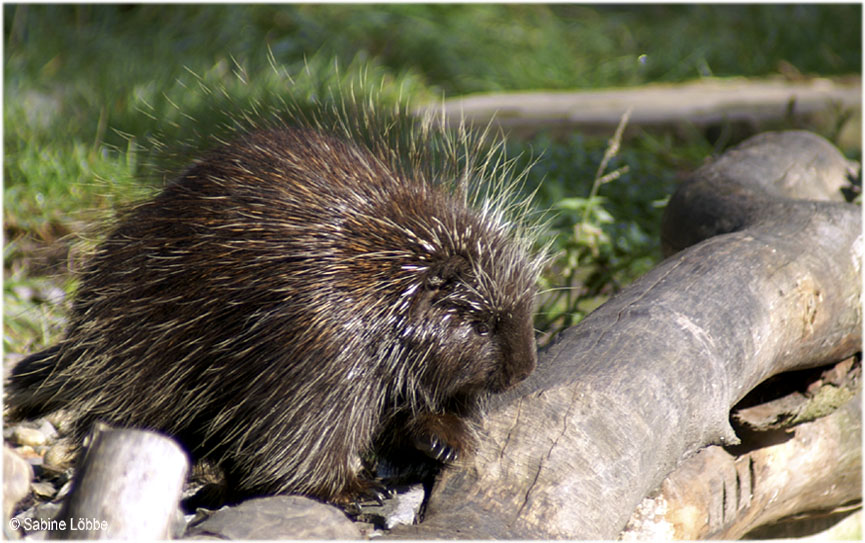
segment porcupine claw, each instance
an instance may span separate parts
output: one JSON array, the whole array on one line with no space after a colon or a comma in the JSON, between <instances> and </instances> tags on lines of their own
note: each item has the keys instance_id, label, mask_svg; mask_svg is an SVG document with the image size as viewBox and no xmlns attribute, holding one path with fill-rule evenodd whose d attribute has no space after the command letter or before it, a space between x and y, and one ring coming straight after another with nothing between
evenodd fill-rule
<instances>
[{"instance_id":1,"label":"porcupine claw","mask_svg":"<svg viewBox=\"0 0 865 543\"><path fill-rule=\"evenodd\" d=\"M449 464L457 460L459 454L456 448L452 447L434 435L429 435L422 439L416 439L415 446L429 456L438 461Z\"/></svg>"},{"instance_id":2,"label":"porcupine claw","mask_svg":"<svg viewBox=\"0 0 865 543\"><path fill-rule=\"evenodd\" d=\"M384 483L378 480L361 479L356 482L358 486L351 493L347 502L343 502L342 506L345 512L350 515L357 515L361 514L364 506L373 503L381 506L386 499L392 498L396 495L395 491L386 487ZM338 503L342 501L339 498L335 501Z\"/></svg>"},{"instance_id":3,"label":"porcupine claw","mask_svg":"<svg viewBox=\"0 0 865 543\"><path fill-rule=\"evenodd\" d=\"M395 496L395 491L387 487L383 482L376 480L368 480L364 482L364 488L357 494L356 502L373 501L380 505L387 499Z\"/></svg>"}]
</instances>

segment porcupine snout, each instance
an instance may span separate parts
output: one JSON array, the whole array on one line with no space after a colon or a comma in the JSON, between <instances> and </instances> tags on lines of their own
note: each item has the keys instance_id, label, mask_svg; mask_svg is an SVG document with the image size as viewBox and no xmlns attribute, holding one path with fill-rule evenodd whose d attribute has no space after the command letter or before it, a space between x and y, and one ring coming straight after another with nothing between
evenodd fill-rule
<instances>
[{"instance_id":1,"label":"porcupine snout","mask_svg":"<svg viewBox=\"0 0 865 543\"><path fill-rule=\"evenodd\" d=\"M534 370L537 364L537 354L531 309L522 307L519 311L502 319L496 335L499 339L499 347L503 361L502 370L499 375L499 381L495 383L493 388L495 392L501 392L512 388L527 378Z\"/></svg>"}]
</instances>

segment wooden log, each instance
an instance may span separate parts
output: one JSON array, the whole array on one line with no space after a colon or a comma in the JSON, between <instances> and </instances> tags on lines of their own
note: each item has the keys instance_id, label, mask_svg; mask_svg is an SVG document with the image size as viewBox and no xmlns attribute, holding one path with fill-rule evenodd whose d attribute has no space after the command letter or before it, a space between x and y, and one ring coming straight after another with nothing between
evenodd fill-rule
<instances>
[{"instance_id":1,"label":"wooden log","mask_svg":"<svg viewBox=\"0 0 865 543\"><path fill-rule=\"evenodd\" d=\"M857 396L830 415L797 426L787 434L783 432L766 433L764 438L776 442L739 455L731 454L720 447L709 447L683 462L663 483L657 496L647 498L638 510L640 514L631 520L625 539L656 540L659 536L665 539L738 539L757 527L805 512L824 513L862 500L862 448L861 394Z\"/></svg>"},{"instance_id":2,"label":"wooden log","mask_svg":"<svg viewBox=\"0 0 865 543\"><path fill-rule=\"evenodd\" d=\"M178 510L179 500L188 467L187 455L172 439L154 432L138 430L113 430L100 428L91 435L91 442L80 462L73 489L56 520L52 522L51 537L55 539L130 539L153 540L170 538Z\"/></svg>"},{"instance_id":3,"label":"wooden log","mask_svg":"<svg viewBox=\"0 0 865 543\"><path fill-rule=\"evenodd\" d=\"M730 444L738 441L728 422L730 408L761 381L780 372L826 364L861 351L861 210L851 204L770 197L746 175L743 179L724 157L700 170L682 188L688 195L671 199L671 212L687 217L701 215L678 212L675 206L690 206L695 196L708 209L713 192L725 211L741 207L736 225L720 227L721 235L687 237L681 246L700 242L673 255L566 332L543 355L535 373L515 389L492 399L481 425L476 454L443 473L433 489L423 524L394 530L391 537L430 538L540 538L615 539L640 501L657 487L682 459L711 444ZM761 135L730 152L745 150L756 168L763 160L808 173L802 184L828 177L830 187L844 185L850 163L822 139L800 131ZM674 225L687 234L698 226L685 220ZM693 189L693 183L707 188L708 193ZM781 194L789 184L775 183Z\"/></svg>"},{"instance_id":4,"label":"wooden log","mask_svg":"<svg viewBox=\"0 0 865 543\"><path fill-rule=\"evenodd\" d=\"M617 88L581 91L519 92L469 95L448 100L445 105L445 113L450 123L456 124L463 119L481 126L491 122L515 136L532 134L542 130L567 133L577 130L585 134L608 135L615 129L623 113L630 108L633 112L628 126L635 130L666 128L682 132L682 126L702 128L723 125L736 125L754 128L774 122L796 119L815 119L833 109L845 108L860 119L851 125L852 139L858 139L857 125L861 127L861 79L855 78L830 80L822 79L794 82L778 78L758 80L750 78L703 78L699 80L675 84L659 83L630 88Z\"/></svg>"},{"instance_id":5,"label":"wooden log","mask_svg":"<svg viewBox=\"0 0 865 543\"><path fill-rule=\"evenodd\" d=\"M666 208L662 224L662 248L667 256L716 235L739 231L761 225L766 229L777 229L779 235L787 234L787 223L799 216L823 213L832 214L834 206L815 202L845 202L842 189L850 185L849 176L855 174L859 164L847 160L825 139L804 130L758 134L700 169L677 189Z\"/></svg>"},{"instance_id":6,"label":"wooden log","mask_svg":"<svg viewBox=\"0 0 865 543\"><path fill-rule=\"evenodd\" d=\"M33 470L29 463L22 458L7 445L3 446L3 460L2 464L3 472L3 520L8 521L11 517L17 503L28 495L31 483L34 475Z\"/></svg>"}]
</instances>

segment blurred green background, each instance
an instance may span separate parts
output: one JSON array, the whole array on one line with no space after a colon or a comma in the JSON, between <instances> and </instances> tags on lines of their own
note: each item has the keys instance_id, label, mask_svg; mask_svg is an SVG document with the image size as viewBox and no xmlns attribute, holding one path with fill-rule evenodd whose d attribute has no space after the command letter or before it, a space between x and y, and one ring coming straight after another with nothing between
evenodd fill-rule
<instances>
[{"instance_id":1,"label":"blurred green background","mask_svg":"<svg viewBox=\"0 0 865 543\"><path fill-rule=\"evenodd\" d=\"M861 7L857 5L498 5L425 4L396 5L6 5L4 9L4 346L7 352L26 352L56 340L75 279L69 274L98 237L88 226L115 207L136 200L161 183L173 160L205 141L208 134L226 129L227 112L276 107L285 100L314 101L334 85L378 90L378 100L420 104L475 92L595 89L728 76L765 77L781 73L798 77L859 75L861 68ZM660 260L658 233L663 204L683 175L730 143L687 128L687 135L642 131L627 139L606 170L628 169L589 198L609 136L535 134L530 140L511 139L508 151L526 162L537 157L529 185L542 184L536 205L551 212L557 259L542 287L549 289L537 325L548 333L571 324ZM834 138L842 116L834 123L814 128Z\"/></svg>"}]
</instances>

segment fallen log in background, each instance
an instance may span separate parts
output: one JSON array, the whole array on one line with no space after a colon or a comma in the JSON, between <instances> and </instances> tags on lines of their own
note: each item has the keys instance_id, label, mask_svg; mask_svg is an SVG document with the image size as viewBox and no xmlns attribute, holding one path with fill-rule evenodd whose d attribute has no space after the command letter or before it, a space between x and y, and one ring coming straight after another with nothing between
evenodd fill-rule
<instances>
[{"instance_id":1,"label":"fallen log in background","mask_svg":"<svg viewBox=\"0 0 865 543\"><path fill-rule=\"evenodd\" d=\"M542 129L603 135L611 133L619 123L623 110L634 109L630 124L633 129L672 129L685 134L683 127L705 129L716 126L743 126L755 132L767 124L794 119L811 119L810 126L823 112L845 108L861 118L861 78L822 79L794 82L780 78L757 79L751 78L707 78L679 84L659 83L630 88L612 88L578 91L553 91L477 94L449 99L444 106L449 121L455 124L464 118L481 127L492 121L512 134L533 134ZM849 132L859 134L862 121L850 123Z\"/></svg>"},{"instance_id":2,"label":"fallen log in background","mask_svg":"<svg viewBox=\"0 0 865 543\"><path fill-rule=\"evenodd\" d=\"M815 184L831 189L846 184L850 163L825 141L804 131L758 135L697 172L671 200L664 240L675 250L708 238L675 254L567 331L543 354L537 371L513 391L492 399L481 427L477 454L442 475L433 490L423 524L393 531L392 537L431 538L543 538L607 539L617 537L639 502L654 490L682 459L710 444L730 444L738 441L728 422L730 408L764 379L785 371L823 365L862 350L860 297L862 246L860 209L852 204L786 199L792 188ZM689 236L701 223L688 223L691 217L717 219L712 226ZM682 212L677 206L698 206L708 213Z\"/></svg>"}]
</instances>

